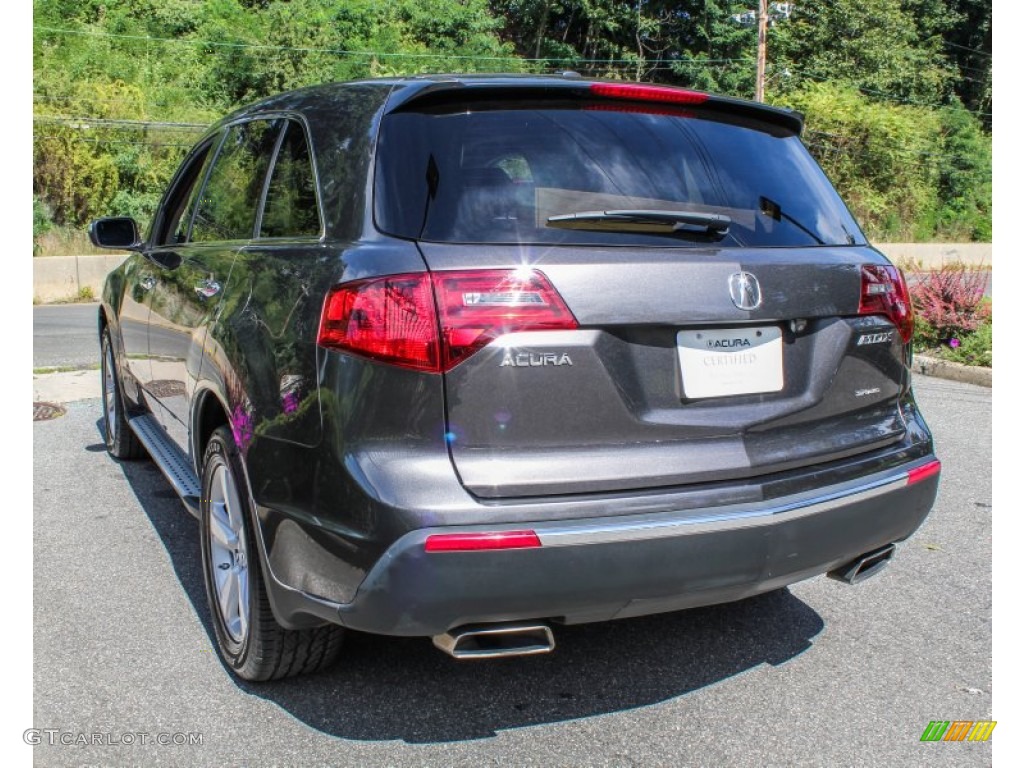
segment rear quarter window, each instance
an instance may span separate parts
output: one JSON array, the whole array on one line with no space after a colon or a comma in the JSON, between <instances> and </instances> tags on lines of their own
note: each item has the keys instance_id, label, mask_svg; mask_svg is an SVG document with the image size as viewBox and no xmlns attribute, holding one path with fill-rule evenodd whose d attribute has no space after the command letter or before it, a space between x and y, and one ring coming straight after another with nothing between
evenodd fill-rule
<instances>
[{"instance_id":1,"label":"rear quarter window","mask_svg":"<svg viewBox=\"0 0 1024 768\"><path fill-rule=\"evenodd\" d=\"M308 143L302 125L295 121L288 121L285 134L277 154L268 184L259 233L260 238L298 238L319 236L321 227L314 174Z\"/></svg>"},{"instance_id":2,"label":"rear quarter window","mask_svg":"<svg viewBox=\"0 0 1024 768\"><path fill-rule=\"evenodd\" d=\"M192 227L191 240L197 242L248 240L252 238L256 220L257 208L272 155L282 124L282 120L255 120L231 126L214 161L209 177L201 194Z\"/></svg>"}]
</instances>

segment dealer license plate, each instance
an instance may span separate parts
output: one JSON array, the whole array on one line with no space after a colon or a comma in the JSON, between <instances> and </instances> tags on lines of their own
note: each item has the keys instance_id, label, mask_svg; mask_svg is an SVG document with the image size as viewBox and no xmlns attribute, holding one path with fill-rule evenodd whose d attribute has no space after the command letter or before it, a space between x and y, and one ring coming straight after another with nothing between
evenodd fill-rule
<instances>
[{"instance_id":1,"label":"dealer license plate","mask_svg":"<svg viewBox=\"0 0 1024 768\"><path fill-rule=\"evenodd\" d=\"M709 330L685 330L677 332L677 347L681 369L684 396L688 399L704 398L780 391L783 387L782 342L781 330L777 325Z\"/></svg>"}]
</instances>

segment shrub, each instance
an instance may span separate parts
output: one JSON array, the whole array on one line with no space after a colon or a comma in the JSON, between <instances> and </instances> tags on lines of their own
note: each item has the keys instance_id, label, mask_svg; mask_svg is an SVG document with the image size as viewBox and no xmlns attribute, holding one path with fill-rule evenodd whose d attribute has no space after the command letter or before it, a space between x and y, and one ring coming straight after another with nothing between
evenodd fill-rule
<instances>
[{"instance_id":1,"label":"shrub","mask_svg":"<svg viewBox=\"0 0 1024 768\"><path fill-rule=\"evenodd\" d=\"M37 255L41 249L39 242L39 238L52 230L54 225L50 208L44 201L40 200L37 196L33 196L33 254Z\"/></svg>"},{"instance_id":2,"label":"shrub","mask_svg":"<svg viewBox=\"0 0 1024 768\"><path fill-rule=\"evenodd\" d=\"M992 367L992 325L990 321L979 326L977 330L972 333L967 334L962 338L956 338L954 347L954 340L950 340L950 346L943 350L943 357L963 364Z\"/></svg>"},{"instance_id":3,"label":"shrub","mask_svg":"<svg viewBox=\"0 0 1024 768\"><path fill-rule=\"evenodd\" d=\"M960 339L974 332L991 319L991 303L985 299L984 292L989 272L986 270L961 264L946 264L940 269L925 273L910 289L912 302L917 316L917 331L914 338L923 346L938 346L952 339Z\"/></svg>"}]
</instances>

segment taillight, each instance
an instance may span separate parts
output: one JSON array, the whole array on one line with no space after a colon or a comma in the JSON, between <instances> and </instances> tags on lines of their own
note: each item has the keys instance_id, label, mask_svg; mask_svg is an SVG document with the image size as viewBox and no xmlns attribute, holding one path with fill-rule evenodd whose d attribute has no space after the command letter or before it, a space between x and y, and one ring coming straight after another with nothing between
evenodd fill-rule
<instances>
[{"instance_id":1,"label":"taillight","mask_svg":"<svg viewBox=\"0 0 1024 768\"><path fill-rule=\"evenodd\" d=\"M624 83L591 83L590 88L591 92L600 96L643 101L664 102L682 104L701 104L707 101L709 97L706 93L691 91L673 87Z\"/></svg>"},{"instance_id":2,"label":"taillight","mask_svg":"<svg viewBox=\"0 0 1024 768\"><path fill-rule=\"evenodd\" d=\"M345 283L331 290L325 303L318 338L319 345L417 370L442 372L450 369L502 334L518 331L574 329L578 326L570 310L542 273L527 269L462 271L397 275Z\"/></svg>"},{"instance_id":3,"label":"taillight","mask_svg":"<svg viewBox=\"0 0 1024 768\"><path fill-rule=\"evenodd\" d=\"M519 331L550 330L569 330L577 328L576 320L560 296L542 273L531 270L485 270L476 271L432 273L440 318L442 341L442 369L447 371L502 334Z\"/></svg>"},{"instance_id":4,"label":"taillight","mask_svg":"<svg viewBox=\"0 0 1024 768\"><path fill-rule=\"evenodd\" d=\"M322 316L317 342L321 346L338 349L358 355L412 369L435 372L439 370L438 332L434 302L429 275L423 274L398 275L346 283L336 287L328 294Z\"/></svg>"},{"instance_id":5,"label":"taillight","mask_svg":"<svg viewBox=\"0 0 1024 768\"><path fill-rule=\"evenodd\" d=\"M862 265L861 270L861 291L859 313L863 315L883 315L892 321L899 331L904 343L909 343L913 334L913 312L907 284L901 271L897 267L886 265Z\"/></svg>"}]
</instances>

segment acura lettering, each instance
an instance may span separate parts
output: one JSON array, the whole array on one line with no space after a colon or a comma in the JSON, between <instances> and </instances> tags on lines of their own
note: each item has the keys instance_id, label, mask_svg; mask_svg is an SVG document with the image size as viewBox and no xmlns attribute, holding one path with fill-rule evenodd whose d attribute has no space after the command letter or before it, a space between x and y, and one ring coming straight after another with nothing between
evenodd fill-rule
<instances>
[{"instance_id":1,"label":"acura lettering","mask_svg":"<svg viewBox=\"0 0 1024 768\"><path fill-rule=\"evenodd\" d=\"M542 354L526 352L519 352L512 350L507 350L499 367L532 367L573 365L572 361L567 353L546 353Z\"/></svg>"}]
</instances>

